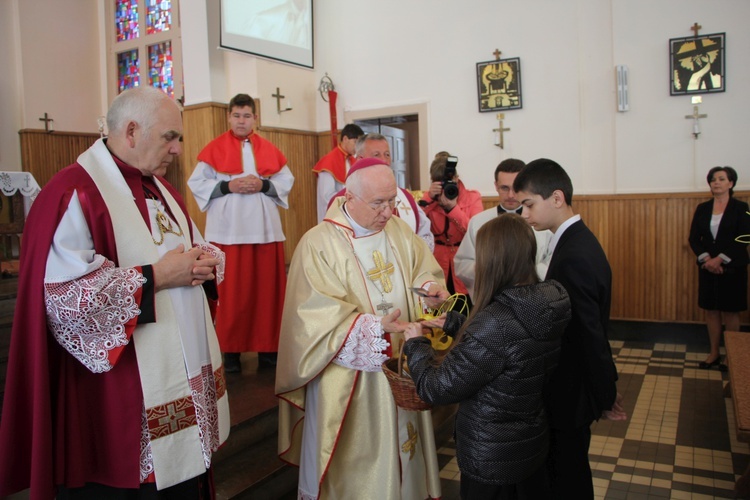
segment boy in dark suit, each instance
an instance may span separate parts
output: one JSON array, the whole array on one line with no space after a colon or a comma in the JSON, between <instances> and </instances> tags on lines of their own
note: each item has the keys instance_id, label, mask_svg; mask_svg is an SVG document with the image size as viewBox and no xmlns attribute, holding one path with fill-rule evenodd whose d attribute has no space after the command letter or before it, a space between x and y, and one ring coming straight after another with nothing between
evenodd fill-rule
<instances>
[{"instance_id":1,"label":"boy in dark suit","mask_svg":"<svg viewBox=\"0 0 750 500\"><path fill-rule=\"evenodd\" d=\"M565 287L571 299L572 318L563 335L559 365L552 375L545 393L545 399L552 427L548 468L555 498L594 499L592 475L588 459L588 450L591 436L590 425L597 419L626 420L626 415L622 406L622 398L616 388L617 374L607 336L611 295L611 270L604 251L594 235L574 212L571 205L573 190L570 178L560 165L550 159L538 159L528 164L516 177L513 188L524 207L522 215L535 230L550 229L553 234L548 247L552 255L546 278L558 281Z\"/></svg>"}]
</instances>

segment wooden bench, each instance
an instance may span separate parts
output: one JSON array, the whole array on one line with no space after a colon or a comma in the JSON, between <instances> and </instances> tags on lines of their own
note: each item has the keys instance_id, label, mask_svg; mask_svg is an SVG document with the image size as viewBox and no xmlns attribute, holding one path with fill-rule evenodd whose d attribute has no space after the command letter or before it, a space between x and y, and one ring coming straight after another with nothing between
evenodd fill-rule
<instances>
[{"instance_id":1,"label":"wooden bench","mask_svg":"<svg viewBox=\"0 0 750 500\"><path fill-rule=\"evenodd\" d=\"M750 333L726 331L724 335L724 340L727 363L729 367L729 381L726 387L725 391L733 400L737 437L740 442L750 443ZM735 488L736 498L750 498L750 465L743 475L736 481Z\"/></svg>"}]
</instances>

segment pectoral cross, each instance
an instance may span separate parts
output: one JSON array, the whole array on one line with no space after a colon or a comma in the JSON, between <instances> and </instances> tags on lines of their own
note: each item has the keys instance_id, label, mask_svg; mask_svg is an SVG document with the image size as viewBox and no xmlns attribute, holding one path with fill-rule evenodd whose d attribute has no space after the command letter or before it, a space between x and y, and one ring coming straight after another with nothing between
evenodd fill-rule
<instances>
[{"instance_id":1,"label":"pectoral cross","mask_svg":"<svg viewBox=\"0 0 750 500\"><path fill-rule=\"evenodd\" d=\"M693 128L693 135L696 140L701 132L699 124L699 118L706 118L708 114L699 114L699 108L696 104L693 108L693 114L689 115L685 115L685 119L694 119Z\"/></svg>"},{"instance_id":2,"label":"pectoral cross","mask_svg":"<svg viewBox=\"0 0 750 500\"><path fill-rule=\"evenodd\" d=\"M499 128L492 129L496 134L495 145L504 150L504 132L512 130L509 128L504 128L504 122L503 124L504 117L504 113L498 113L496 118L499 122Z\"/></svg>"},{"instance_id":3,"label":"pectoral cross","mask_svg":"<svg viewBox=\"0 0 750 500\"><path fill-rule=\"evenodd\" d=\"M379 305L375 306L378 311L382 311L383 316L389 314L389 310L393 308L393 304L389 302L386 302L384 297L383 296L382 301Z\"/></svg>"},{"instance_id":4,"label":"pectoral cross","mask_svg":"<svg viewBox=\"0 0 750 500\"><path fill-rule=\"evenodd\" d=\"M54 120L48 117L48 113L44 112L44 117L40 118L39 117L39 121L44 121L45 123L45 131L47 132L51 132L53 131L49 130L49 122L54 121Z\"/></svg>"}]
</instances>

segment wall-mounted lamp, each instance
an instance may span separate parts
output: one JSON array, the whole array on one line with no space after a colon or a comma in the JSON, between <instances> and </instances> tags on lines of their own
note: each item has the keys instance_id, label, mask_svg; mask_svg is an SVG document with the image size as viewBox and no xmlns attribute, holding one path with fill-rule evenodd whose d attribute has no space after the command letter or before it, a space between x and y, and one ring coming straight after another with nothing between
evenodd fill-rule
<instances>
[{"instance_id":1,"label":"wall-mounted lamp","mask_svg":"<svg viewBox=\"0 0 750 500\"><path fill-rule=\"evenodd\" d=\"M276 88L276 93L271 95L276 99L277 103L277 113L280 114L286 111L291 111L292 109L291 101L289 100L286 101L286 104L284 109L281 108L281 100L285 98L285 96L281 95L279 87Z\"/></svg>"},{"instance_id":2,"label":"wall-mounted lamp","mask_svg":"<svg viewBox=\"0 0 750 500\"><path fill-rule=\"evenodd\" d=\"M628 67L624 65L616 65L616 72L617 96L618 112L624 112L629 110L629 99L628 92L629 82L628 84L629 74Z\"/></svg>"}]
</instances>

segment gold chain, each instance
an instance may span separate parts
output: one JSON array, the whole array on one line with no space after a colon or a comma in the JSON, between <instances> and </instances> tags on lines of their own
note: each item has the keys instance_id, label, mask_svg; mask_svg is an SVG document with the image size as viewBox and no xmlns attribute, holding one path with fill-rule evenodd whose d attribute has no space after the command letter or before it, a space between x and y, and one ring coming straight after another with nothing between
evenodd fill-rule
<instances>
[{"instance_id":1,"label":"gold chain","mask_svg":"<svg viewBox=\"0 0 750 500\"><path fill-rule=\"evenodd\" d=\"M172 222L164 213L159 210L156 200L152 198L152 201L156 210L156 224L160 234L160 240L158 241L152 236L153 243L158 246L162 245L164 241L164 237L165 233L169 233L174 234L179 237L183 236L183 232L181 228L177 226L179 232L175 231L173 227Z\"/></svg>"}]
</instances>

